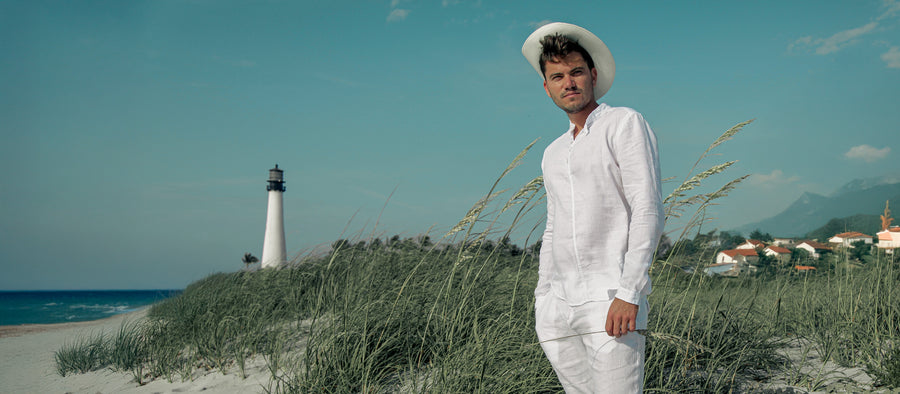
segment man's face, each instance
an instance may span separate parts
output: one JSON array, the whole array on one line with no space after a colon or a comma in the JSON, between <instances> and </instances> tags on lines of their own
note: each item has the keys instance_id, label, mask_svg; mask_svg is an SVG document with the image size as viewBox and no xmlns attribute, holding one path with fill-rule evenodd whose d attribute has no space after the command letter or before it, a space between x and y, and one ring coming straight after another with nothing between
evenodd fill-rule
<instances>
[{"instance_id":1,"label":"man's face","mask_svg":"<svg viewBox=\"0 0 900 394\"><path fill-rule=\"evenodd\" d=\"M597 74L596 69L590 69L580 53L573 52L555 62L546 62L544 87L548 95L556 105L568 113L576 113L580 112L591 103L595 102L593 90Z\"/></svg>"}]
</instances>

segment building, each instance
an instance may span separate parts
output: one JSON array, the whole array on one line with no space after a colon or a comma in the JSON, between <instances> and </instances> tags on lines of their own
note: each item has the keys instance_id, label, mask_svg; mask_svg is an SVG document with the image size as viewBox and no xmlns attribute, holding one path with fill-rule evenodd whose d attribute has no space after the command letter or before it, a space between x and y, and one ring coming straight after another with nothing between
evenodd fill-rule
<instances>
[{"instance_id":1,"label":"building","mask_svg":"<svg viewBox=\"0 0 900 394\"><path fill-rule=\"evenodd\" d=\"M732 249L719 252L716 258L716 264L735 263L741 265L749 265L758 261L758 255L755 249Z\"/></svg>"},{"instance_id":2,"label":"building","mask_svg":"<svg viewBox=\"0 0 900 394\"><path fill-rule=\"evenodd\" d=\"M735 247L735 249L748 249L753 250L759 248L764 248L766 245L762 242L758 240L748 239L743 243Z\"/></svg>"},{"instance_id":3,"label":"building","mask_svg":"<svg viewBox=\"0 0 900 394\"><path fill-rule=\"evenodd\" d=\"M807 240L802 242L797 245L797 249L806 250L813 258L818 259L822 254L827 252L831 252L831 247L815 241L811 241Z\"/></svg>"},{"instance_id":4,"label":"building","mask_svg":"<svg viewBox=\"0 0 900 394\"><path fill-rule=\"evenodd\" d=\"M767 246L764 250L765 255L775 258L777 261L782 262L789 261L792 255L790 250L783 247L777 246Z\"/></svg>"},{"instance_id":5,"label":"building","mask_svg":"<svg viewBox=\"0 0 900 394\"><path fill-rule=\"evenodd\" d=\"M772 244L776 246L786 247L787 246L793 246L794 244L794 240L790 238L774 238Z\"/></svg>"},{"instance_id":6,"label":"building","mask_svg":"<svg viewBox=\"0 0 900 394\"><path fill-rule=\"evenodd\" d=\"M739 264L733 263L724 263L722 264L714 264L704 268L704 273L709 276L719 275L726 276L738 276L740 272Z\"/></svg>"},{"instance_id":7,"label":"building","mask_svg":"<svg viewBox=\"0 0 900 394\"><path fill-rule=\"evenodd\" d=\"M837 246L846 247L852 247L854 242L863 241L867 244L873 244L873 237L857 232L846 232L844 233L838 234L829 239L828 242Z\"/></svg>"},{"instance_id":8,"label":"building","mask_svg":"<svg viewBox=\"0 0 900 394\"><path fill-rule=\"evenodd\" d=\"M884 250L888 254L893 254L900 246L900 227L896 226L892 226L876 234L878 238L877 248Z\"/></svg>"},{"instance_id":9,"label":"building","mask_svg":"<svg viewBox=\"0 0 900 394\"><path fill-rule=\"evenodd\" d=\"M263 248L261 259L261 268L278 267L286 263L286 250L284 230L283 199L283 194L286 190L284 183L283 172L276 163L275 168L269 170L269 177L267 183L268 202L267 207L267 214Z\"/></svg>"}]
</instances>

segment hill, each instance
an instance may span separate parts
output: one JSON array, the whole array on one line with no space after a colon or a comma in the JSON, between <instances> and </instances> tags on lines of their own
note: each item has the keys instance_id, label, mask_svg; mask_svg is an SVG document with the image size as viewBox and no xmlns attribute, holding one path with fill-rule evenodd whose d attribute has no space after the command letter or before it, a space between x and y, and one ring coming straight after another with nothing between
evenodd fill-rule
<instances>
[{"instance_id":1,"label":"hill","mask_svg":"<svg viewBox=\"0 0 900 394\"><path fill-rule=\"evenodd\" d=\"M890 201L891 206L900 207L900 177L894 176L885 176L876 178L857 179L847 183L828 196L806 192L786 209L778 214L758 222L748 224L731 230L745 234L757 229L778 236L799 237L827 225L832 218L846 218L858 215L873 215L877 217L883 212L885 201Z\"/></svg>"},{"instance_id":2,"label":"hill","mask_svg":"<svg viewBox=\"0 0 900 394\"><path fill-rule=\"evenodd\" d=\"M842 218L837 218L829 220L827 224L806 234L803 238L810 239L816 239L824 241L833 236L842 232L855 231L863 233L867 235L875 235L881 228L881 223L880 216L876 215L871 215L859 214L853 216Z\"/></svg>"}]
</instances>

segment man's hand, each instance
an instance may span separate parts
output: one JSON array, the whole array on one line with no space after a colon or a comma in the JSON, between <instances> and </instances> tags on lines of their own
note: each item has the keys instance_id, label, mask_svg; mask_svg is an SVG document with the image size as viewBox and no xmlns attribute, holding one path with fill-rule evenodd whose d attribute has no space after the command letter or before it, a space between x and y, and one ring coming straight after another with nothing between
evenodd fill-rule
<instances>
[{"instance_id":1,"label":"man's hand","mask_svg":"<svg viewBox=\"0 0 900 394\"><path fill-rule=\"evenodd\" d=\"M629 303L615 297L609 309L605 328L608 335L617 337L621 337L629 332L636 330L636 318L639 307L638 305Z\"/></svg>"}]
</instances>

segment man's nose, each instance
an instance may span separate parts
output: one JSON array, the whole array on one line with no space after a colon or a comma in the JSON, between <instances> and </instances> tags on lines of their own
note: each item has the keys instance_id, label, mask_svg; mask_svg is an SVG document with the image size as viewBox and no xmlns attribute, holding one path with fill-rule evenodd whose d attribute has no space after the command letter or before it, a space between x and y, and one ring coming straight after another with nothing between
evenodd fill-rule
<instances>
[{"instance_id":1,"label":"man's nose","mask_svg":"<svg viewBox=\"0 0 900 394\"><path fill-rule=\"evenodd\" d=\"M568 77L565 77L564 85L566 89L571 89L577 87L574 77L570 76L566 76Z\"/></svg>"}]
</instances>

